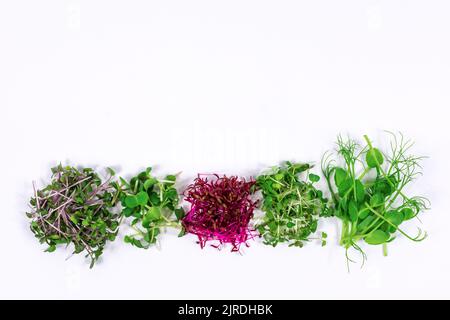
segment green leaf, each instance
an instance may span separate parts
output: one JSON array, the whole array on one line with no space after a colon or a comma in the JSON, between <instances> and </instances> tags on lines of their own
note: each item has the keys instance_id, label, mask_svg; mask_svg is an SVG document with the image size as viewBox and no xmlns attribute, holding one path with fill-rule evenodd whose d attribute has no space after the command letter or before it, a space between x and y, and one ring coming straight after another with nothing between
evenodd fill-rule
<instances>
[{"instance_id":1,"label":"green leaf","mask_svg":"<svg viewBox=\"0 0 450 320\"><path fill-rule=\"evenodd\" d=\"M111 176L115 176L116 174L116 173L111 167L107 167L106 170L109 174Z\"/></svg>"},{"instance_id":2,"label":"green leaf","mask_svg":"<svg viewBox=\"0 0 450 320\"><path fill-rule=\"evenodd\" d=\"M369 215L370 211L368 208L364 208L359 212L358 217L359 219L363 220Z\"/></svg>"},{"instance_id":3,"label":"green leaf","mask_svg":"<svg viewBox=\"0 0 450 320\"><path fill-rule=\"evenodd\" d=\"M165 179L165 180L169 182L166 182L166 185L172 185L174 184L176 180L176 176L174 175L167 175Z\"/></svg>"},{"instance_id":4,"label":"green leaf","mask_svg":"<svg viewBox=\"0 0 450 320\"><path fill-rule=\"evenodd\" d=\"M176 176L174 175L167 175L165 179L166 180L175 182L173 181L176 181Z\"/></svg>"},{"instance_id":5,"label":"green leaf","mask_svg":"<svg viewBox=\"0 0 450 320\"><path fill-rule=\"evenodd\" d=\"M119 179L122 185L126 187L126 188L130 188L130 185L126 180L121 177Z\"/></svg>"},{"instance_id":6,"label":"green leaf","mask_svg":"<svg viewBox=\"0 0 450 320\"><path fill-rule=\"evenodd\" d=\"M76 225L78 225L79 222L76 216L75 215L71 215L69 219Z\"/></svg>"},{"instance_id":7,"label":"green leaf","mask_svg":"<svg viewBox=\"0 0 450 320\"><path fill-rule=\"evenodd\" d=\"M273 232L275 232L276 231L278 226L276 222L272 221L268 224L269 229Z\"/></svg>"},{"instance_id":8,"label":"green leaf","mask_svg":"<svg viewBox=\"0 0 450 320\"><path fill-rule=\"evenodd\" d=\"M122 212L125 217L130 217L133 213L134 209L132 208L127 207L125 208L124 208Z\"/></svg>"},{"instance_id":9,"label":"green leaf","mask_svg":"<svg viewBox=\"0 0 450 320\"><path fill-rule=\"evenodd\" d=\"M144 183L144 189L147 190L152 187L156 184L157 184L158 181L154 178L150 177L152 178L148 178Z\"/></svg>"},{"instance_id":10,"label":"green leaf","mask_svg":"<svg viewBox=\"0 0 450 320\"><path fill-rule=\"evenodd\" d=\"M377 245L385 243L389 240L390 236L389 234L381 230L375 230L366 237L365 236L365 241L370 245Z\"/></svg>"},{"instance_id":11,"label":"green leaf","mask_svg":"<svg viewBox=\"0 0 450 320\"><path fill-rule=\"evenodd\" d=\"M382 205L384 202L384 196L382 194L378 194L378 193L372 196L370 200L370 204L372 207L376 207Z\"/></svg>"},{"instance_id":12,"label":"green leaf","mask_svg":"<svg viewBox=\"0 0 450 320\"><path fill-rule=\"evenodd\" d=\"M178 221L182 220L183 219L185 215L185 211L181 208L178 208L174 210L175 215Z\"/></svg>"},{"instance_id":13,"label":"green leaf","mask_svg":"<svg viewBox=\"0 0 450 320\"><path fill-rule=\"evenodd\" d=\"M159 228L153 228L149 230L148 231L148 240L147 242L152 244L155 243L156 243L157 237L158 236L160 232Z\"/></svg>"},{"instance_id":14,"label":"green leaf","mask_svg":"<svg viewBox=\"0 0 450 320\"><path fill-rule=\"evenodd\" d=\"M411 208L408 207L401 210L401 211L403 215L404 220L406 221L411 219L415 217L415 213L414 212Z\"/></svg>"},{"instance_id":15,"label":"green leaf","mask_svg":"<svg viewBox=\"0 0 450 320\"><path fill-rule=\"evenodd\" d=\"M314 183L319 181L320 179L321 178L317 175L311 173L310 175L309 173L309 180Z\"/></svg>"},{"instance_id":16,"label":"green leaf","mask_svg":"<svg viewBox=\"0 0 450 320\"><path fill-rule=\"evenodd\" d=\"M385 177L376 181L372 188L374 193L379 193L384 195L385 196L389 196L393 191L391 186Z\"/></svg>"},{"instance_id":17,"label":"green leaf","mask_svg":"<svg viewBox=\"0 0 450 320\"><path fill-rule=\"evenodd\" d=\"M367 153L366 155L366 159L367 165L371 168L375 168L383 164L384 158L382 154L379 149L375 148L371 148Z\"/></svg>"},{"instance_id":18,"label":"green leaf","mask_svg":"<svg viewBox=\"0 0 450 320\"><path fill-rule=\"evenodd\" d=\"M186 235L186 231L183 227L178 235L178 237L184 237L182 236Z\"/></svg>"},{"instance_id":19,"label":"green leaf","mask_svg":"<svg viewBox=\"0 0 450 320\"><path fill-rule=\"evenodd\" d=\"M339 193L339 194L341 197L345 196L347 192L351 189L352 189L353 185L353 179L349 178L348 178L344 180L338 185L337 185Z\"/></svg>"},{"instance_id":20,"label":"green leaf","mask_svg":"<svg viewBox=\"0 0 450 320\"><path fill-rule=\"evenodd\" d=\"M82 226L86 227L89 226L90 222L90 219L87 218L82 221Z\"/></svg>"},{"instance_id":21,"label":"green leaf","mask_svg":"<svg viewBox=\"0 0 450 320\"><path fill-rule=\"evenodd\" d=\"M365 230L375 219L374 216L370 215L363 219L362 222L358 224L357 228L360 232Z\"/></svg>"},{"instance_id":22,"label":"green leaf","mask_svg":"<svg viewBox=\"0 0 450 320\"><path fill-rule=\"evenodd\" d=\"M347 179L348 175L347 176L347 171L339 167L338 167L336 168L335 169L335 182L336 186L339 186L343 181Z\"/></svg>"},{"instance_id":23,"label":"green leaf","mask_svg":"<svg viewBox=\"0 0 450 320\"><path fill-rule=\"evenodd\" d=\"M161 202L160 198L156 192L151 192L149 196L150 202L152 205L153 206L158 206L162 203Z\"/></svg>"},{"instance_id":24,"label":"green leaf","mask_svg":"<svg viewBox=\"0 0 450 320\"><path fill-rule=\"evenodd\" d=\"M129 236L127 234L124 238L124 242L127 243L131 243L132 242L132 238Z\"/></svg>"},{"instance_id":25,"label":"green leaf","mask_svg":"<svg viewBox=\"0 0 450 320\"><path fill-rule=\"evenodd\" d=\"M358 203L363 203L365 199L365 190L364 186L361 181L357 179L356 181L355 179L355 188L356 196Z\"/></svg>"},{"instance_id":26,"label":"green leaf","mask_svg":"<svg viewBox=\"0 0 450 320\"><path fill-rule=\"evenodd\" d=\"M136 200L138 204L138 205L145 206L147 203L149 199L148 193L144 191L140 191L136 196Z\"/></svg>"},{"instance_id":27,"label":"green leaf","mask_svg":"<svg viewBox=\"0 0 450 320\"><path fill-rule=\"evenodd\" d=\"M127 208L134 208L140 205L136 196L129 195L131 196L127 196L124 201Z\"/></svg>"},{"instance_id":28,"label":"green leaf","mask_svg":"<svg viewBox=\"0 0 450 320\"><path fill-rule=\"evenodd\" d=\"M136 246L138 248L144 248L143 244L139 240L132 238L131 241L132 245Z\"/></svg>"},{"instance_id":29,"label":"green leaf","mask_svg":"<svg viewBox=\"0 0 450 320\"><path fill-rule=\"evenodd\" d=\"M50 245L45 251L45 252L49 252L50 253L55 251L56 250L56 246L54 245Z\"/></svg>"},{"instance_id":30,"label":"green leaf","mask_svg":"<svg viewBox=\"0 0 450 320\"><path fill-rule=\"evenodd\" d=\"M315 232L317 230L318 222L317 220L313 220L315 221L311 222L310 228L311 232Z\"/></svg>"},{"instance_id":31,"label":"green leaf","mask_svg":"<svg viewBox=\"0 0 450 320\"><path fill-rule=\"evenodd\" d=\"M176 189L174 188L170 188L165 191L163 196L165 199L176 200L178 197L178 193Z\"/></svg>"},{"instance_id":32,"label":"green leaf","mask_svg":"<svg viewBox=\"0 0 450 320\"><path fill-rule=\"evenodd\" d=\"M397 226L401 224L403 221L404 219L403 214L404 213L393 210L391 211L386 212L385 217L386 220Z\"/></svg>"},{"instance_id":33,"label":"green leaf","mask_svg":"<svg viewBox=\"0 0 450 320\"><path fill-rule=\"evenodd\" d=\"M280 174L276 174L274 178L276 179L274 180L281 181L282 181L284 177L284 174L282 173L278 173Z\"/></svg>"},{"instance_id":34,"label":"green leaf","mask_svg":"<svg viewBox=\"0 0 450 320\"><path fill-rule=\"evenodd\" d=\"M353 199L349 202L348 208L349 212L350 221L353 222L357 221L358 217L358 207Z\"/></svg>"},{"instance_id":35,"label":"green leaf","mask_svg":"<svg viewBox=\"0 0 450 320\"><path fill-rule=\"evenodd\" d=\"M273 183L272 186L273 189L278 190L282 188L282 185L279 183Z\"/></svg>"},{"instance_id":36,"label":"green leaf","mask_svg":"<svg viewBox=\"0 0 450 320\"><path fill-rule=\"evenodd\" d=\"M307 170L311 168L311 165L303 163L292 164L287 162L289 168L293 170L293 174L296 175Z\"/></svg>"},{"instance_id":37,"label":"green leaf","mask_svg":"<svg viewBox=\"0 0 450 320\"><path fill-rule=\"evenodd\" d=\"M144 216L143 220L146 224L150 222L155 221L161 218L161 211L159 207L151 207ZM143 226L147 228L149 227L147 226Z\"/></svg>"}]
</instances>

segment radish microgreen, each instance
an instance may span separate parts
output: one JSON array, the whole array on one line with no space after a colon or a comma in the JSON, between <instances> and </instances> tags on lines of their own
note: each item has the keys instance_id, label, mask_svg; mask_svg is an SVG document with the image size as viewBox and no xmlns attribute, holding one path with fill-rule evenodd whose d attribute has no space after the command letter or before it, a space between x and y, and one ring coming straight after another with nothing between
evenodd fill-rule
<instances>
[{"instance_id":1,"label":"radish microgreen","mask_svg":"<svg viewBox=\"0 0 450 320\"><path fill-rule=\"evenodd\" d=\"M266 245L276 246L280 243L287 243L291 246L302 247L305 241L310 241L318 238L313 236L317 229L319 216L328 216L327 200L323 196L322 191L315 188L314 184L320 180L320 177L312 173L308 174L309 170L313 167L309 164L287 162L280 166L273 167L270 171L259 176L256 179L258 188L262 191L263 200L262 205L262 209L264 216L261 222L256 226ZM326 244L326 234L322 233L321 241L323 246ZM306 174L307 179L300 179L301 173Z\"/></svg>"}]
</instances>

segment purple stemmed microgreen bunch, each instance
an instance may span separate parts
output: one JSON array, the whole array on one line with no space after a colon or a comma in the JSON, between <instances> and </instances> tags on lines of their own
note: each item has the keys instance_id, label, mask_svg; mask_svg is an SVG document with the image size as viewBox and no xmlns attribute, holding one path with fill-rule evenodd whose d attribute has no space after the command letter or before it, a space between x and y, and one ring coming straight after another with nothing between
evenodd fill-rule
<instances>
[{"instance_id":1,"label":"purple stemmed microgreen bunch","mask_svg":"<svg viewBox=\"0 0 450 320\"><path fill-rule=\"evenodd\" d=\"M248 226L253 216L253 212L257 205L257 201L252 200L251 196L254 191L255 184L254 180L246 181L245 179L234 176L228 177L214 174L209 176L199 175L191 185L189 185L185 192L185 200L191 204L191 208L182 221L183 226L186 232L196 235L202 248L205 246L208 241L217 241L219 245L212 245L218 248L224 244L231 244L233 252L239 251L241 244L247 244L247 240L253 237L254 231Z\"/></svg>"},{"instance_id":2,"label":"purple stemmed microgreen bunch","mask_svg":"<svg viewBox=\"0 0 450 320\"><path fill-rule=\"evenodd\" d=\"M117 234L121 215L113 209L117 205L120 188L112 179L115 174L113 170L108 168L109 177L103 182L99 175L90 168L78 169L74 167L60 165L51 169L52 173L51 183L44 188L37 190L33 183L34 195L30 202L31 210L27 215L31 220L31 229L40 242L48 245L47 252L53 252L59 244L73 245L75 254L86 252L86 257L90 257L92 267L102 254L107 241L113 241Z\"/></svg>"}]
</instances>

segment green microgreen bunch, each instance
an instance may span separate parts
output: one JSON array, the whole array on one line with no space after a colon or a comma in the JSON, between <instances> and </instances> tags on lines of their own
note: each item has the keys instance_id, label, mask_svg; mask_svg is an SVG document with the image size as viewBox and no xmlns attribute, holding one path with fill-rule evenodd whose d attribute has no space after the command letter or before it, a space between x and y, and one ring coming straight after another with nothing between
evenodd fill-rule
<instances>
[{"instance_id":1,"label":"green microgreen bunch","mask_svg":"<svg viewBox=\"0 0 450 320\"><path fill-rule=\"evenodd\" d=\"M112 179L115 174L112 169L108 169L109 176L104 183L97 173L91 168L84 168L78 169L74 167L60 165L51 169L52 173L51 183L42 189L37 190L33 182L34 194L30 201L31 211L27 215L31 220L31 229L40 242L48 245L47 252L54 252L58 245L68 245L73 244L74 248L73 254L78 254L86 251L91 260L91 269L103 252L106 242L115 240L120 222L120 214L113 210L118 201L119 187Z\"/></svg>"},{"instance_id":2,"label":"green microgreen bunch","mask_svg":"<svg viewBox=\"0 0 450 320\"><path fill-rule=\"evenodd\" d=\"M261 223L257 224L257 229L263 238L265 244L275 246L281 243L289 243L289 246L293 246L302 247L305 241L309 241L317 238L310 236L316 232L318 224L318 220L320 216L328 216L327 200L323 196L322 191L316 189L314 185L320 180L320 177L312 173L308 174L309 170L313 167L309 164L285 162L283 165L274 167L268 172L256 178L257 186L262 192L263 199L262 208L265 214ZM322 245L326 244L326 234L322 232ZM299 175L306 172L307 179L301 179Z\"/></svg>"},{"instance_id":3,"label":"green microgreen bunch","mask_svg":"<svg viewBox=\"0 0 450 320\"><path fill-rule=\"evenodd\" d=\"M136 247L146 249L157 242L158 235L160 234L162 229L168 227L181 228L180 220L184 217L185 213L183 209L179 206L179 195L174 186L177 178L176 175L168 175L162 180L157 180L151 173L152 168L148 168L129 180L128 182L121 178L122 185L121 204L122 202L124 216L133 218L131 222L131 227L135 232L134 234L125 236L124 241Z\"/></svg>"},{"instance_id":4,"label":"green microgreen bunch","mask_svg":"<svg viewBox=\"0 0 450 320\"><path fill-rule=\"evenodd\" d=\"M389 154L383 154L379 149L374 147L368 137L364 136L365 144L361 145L352 139L344 139L339 136L337 142L337 154L343 161L342 166L338 166L330 153L325 154L322 163L322 170L327 182L334 204L334 215L342 220L343 225L340 243L346 248L347 261L351 261L348 255L348 248L354 248L363 255L363 264L367 256L358 244L361 239L370 245L383 245L383 253L387 256L387 244L395 239L397 232L411 240L417 242L426 239L426 234L419 228L417 236L410 236L400 228L401 223L416 217L419 213L427 209L429 203L426 198L419 196L406 196L406 189L421 173L420 163L423 157L410 155L409 152L413 144L410 140L405 140L401 134L397 135L390 133L392 137Z\"/></svg>"}]
</instances>

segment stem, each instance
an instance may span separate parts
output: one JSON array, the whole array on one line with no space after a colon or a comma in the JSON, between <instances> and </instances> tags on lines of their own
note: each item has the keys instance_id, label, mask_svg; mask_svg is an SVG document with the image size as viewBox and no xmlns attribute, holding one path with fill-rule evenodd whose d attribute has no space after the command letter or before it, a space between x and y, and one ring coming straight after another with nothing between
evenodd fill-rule
<instances>
[{"instance_id":1,"label":"stem","mask_svg":"<svg viewBox=\"0 0 450 320\"><path fill-rule=\"evenodd\" d=\"M370 167L366 167L364 171L362 172L358 178L358 180L361 180L371 169Z\"/></svg>"},{"instance_id":2,"label":"stem","mask_svg":"<svg viewBox=\"0 0 450 320\"><path fill-rule=\"evenodd\" d=\"M372 212L390 225L397 229L400 233L409 239L415 242L419 242L425 239L426 235L425 233L425 237L420 239L421 238L413 238L407 234L396 225L386 219L369 205L366 202L366 207L368 207Z\"/></svg>"},{"instance_id":3,"label":"stem","mask_svg":"<svg viewBox=\"0 0 450 320\"><path fill-rule=\"evenodd\" d=\"M373 149L373 147L370 140L367 135L364 135L364 138L368 145L370 149Z\"/></svg>"}]
</instances>

